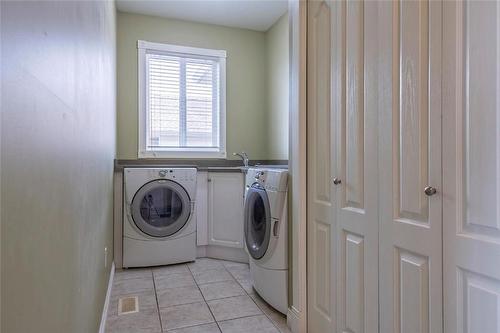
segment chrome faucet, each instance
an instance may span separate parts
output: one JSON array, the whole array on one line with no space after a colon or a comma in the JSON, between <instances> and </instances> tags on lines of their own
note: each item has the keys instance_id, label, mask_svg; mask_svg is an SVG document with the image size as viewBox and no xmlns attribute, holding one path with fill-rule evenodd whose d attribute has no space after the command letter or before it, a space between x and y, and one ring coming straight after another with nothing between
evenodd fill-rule
<instances>
[{"instance_id":1,"label":"chrome faucet","mask_svg":"<svg viewBox=\"0 0 500 333\"><path fill-rule=\"evenodd\" d=\"M233 156L239 156L243 161L245 167L248 167L249 165L249 159L247 153L245 153L244 151L240 153L233 153Z\"/></svg>"}]
</instances>

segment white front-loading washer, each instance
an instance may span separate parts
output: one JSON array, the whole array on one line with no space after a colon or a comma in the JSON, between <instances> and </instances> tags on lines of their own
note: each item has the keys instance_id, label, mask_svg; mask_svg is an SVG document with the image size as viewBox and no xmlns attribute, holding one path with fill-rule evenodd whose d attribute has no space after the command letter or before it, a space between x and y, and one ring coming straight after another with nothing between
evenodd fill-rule
<instances>
[{"instance_id":1,"label":"white front-loading washer","mask_svg":"<svg viewBox=\"0 0 500 333\"><path fill-rule=\"evenodd\" d=\"M246 249L250 256L250 269L254 287L257 292L266 302L279 311L286 314L288 309L288 252L287 199L287 185L288 171L282 169L250 168L247 173L244 212L244 225Z\"/></svg>"},{"instance_id":2,"label":"white front-loading washer","mask_svg":"<svg viewBox=\"0 0 500 333\"><path fill-rule=\"evenodd\" d=\"M165 265L183 262L194 261L196 257L196 225L195 210L196 182L196 168L164 168L124 168L123 227L123 268Z\"/></svg>"}]
</instances>

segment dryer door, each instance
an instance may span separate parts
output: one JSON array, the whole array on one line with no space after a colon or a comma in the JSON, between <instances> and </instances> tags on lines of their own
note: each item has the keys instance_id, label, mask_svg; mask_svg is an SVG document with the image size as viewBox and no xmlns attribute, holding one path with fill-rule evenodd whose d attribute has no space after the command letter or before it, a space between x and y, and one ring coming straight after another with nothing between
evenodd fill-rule
<instances>
[{"instance_id":1,"label":"dryer door","mask_svg":"<svg viewBox=\"0 0 500 333\"><path fill-rule=\"evenodd\" d=\"M148 183L141 187L135 194L131 204L131 214L134 222L138 229L149 236L156 237L165 237L173 235L183 228L189 219L191 212L191 207L189 195L181 185L173 181L169 180L159 179Z\"/></svg>"},{"instance_id":2,"label":"dryer door","mask_svg":"<svg viewBox=\"0 0 500 333\"><path fill-rule=\"evenodd\" d=\"M244 223L245 239L246 246L252 258L259 259L263 257L268 249L271 233L271 218L269 201L265 189L259 184L255 182L248 190L245 201Z\"/></svg>"}]
</instances>

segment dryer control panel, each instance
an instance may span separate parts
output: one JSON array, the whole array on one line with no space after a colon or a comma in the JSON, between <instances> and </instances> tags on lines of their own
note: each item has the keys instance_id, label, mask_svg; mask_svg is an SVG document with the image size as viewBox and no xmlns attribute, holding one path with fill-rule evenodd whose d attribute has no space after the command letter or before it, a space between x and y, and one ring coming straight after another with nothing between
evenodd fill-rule
<instances>
[{"instance_id":1,"label":"dryer control panel","mask_svg":"<svg viewBox=\"0 0 500 333\"><path fill-rule=\"evenodd\" d=\"M192 201L194 201L196 194L197 172L196 168L188 167L184 168L180 167L155 167L153 168L124 168L124 189L125 199L130 203L138 189L150 182L155 181L162 181L160 182L172 181L177 183L187 191Z\"/></svg>"},{"instance_id":2,"label":"dryer control panel","mask_svg":"<svg viewBox=\"0 0 500 333\"><path fill-rule=\"evenodd\" d=\"M196 168L148 168L149 177L154 178L161 178L184 182L187 181L192 181L196 180Z\"/></svg>"},{"instance_id":3,"label":"dryer control panel","mask_svg":"<svg viewBox=\"0 0 500 333\"><path fill-rule=\"evenodd\" d=\"M154 169L150 169L155 176L159 178L169 179L179 181L194 181L196 178L196 168L156 168Z\"/></svg>"}]
</instances>

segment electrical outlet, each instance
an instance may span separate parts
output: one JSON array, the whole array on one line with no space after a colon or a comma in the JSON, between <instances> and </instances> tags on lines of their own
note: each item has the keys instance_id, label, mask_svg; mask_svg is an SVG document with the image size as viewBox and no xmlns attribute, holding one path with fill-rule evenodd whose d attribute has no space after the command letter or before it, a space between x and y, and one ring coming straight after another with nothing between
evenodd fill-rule
<instances>
[{"instance_id":1,"label":"electrical outlet","mask_svg":"<svg viewBox=\"0 0 500 333\"><path fill-rule=\"evenodd\" d=\"M107 247L105 247L104 250L104 268L107 268L107 257L108 259L107 251Z\"/></svg>"}]
</instances>

